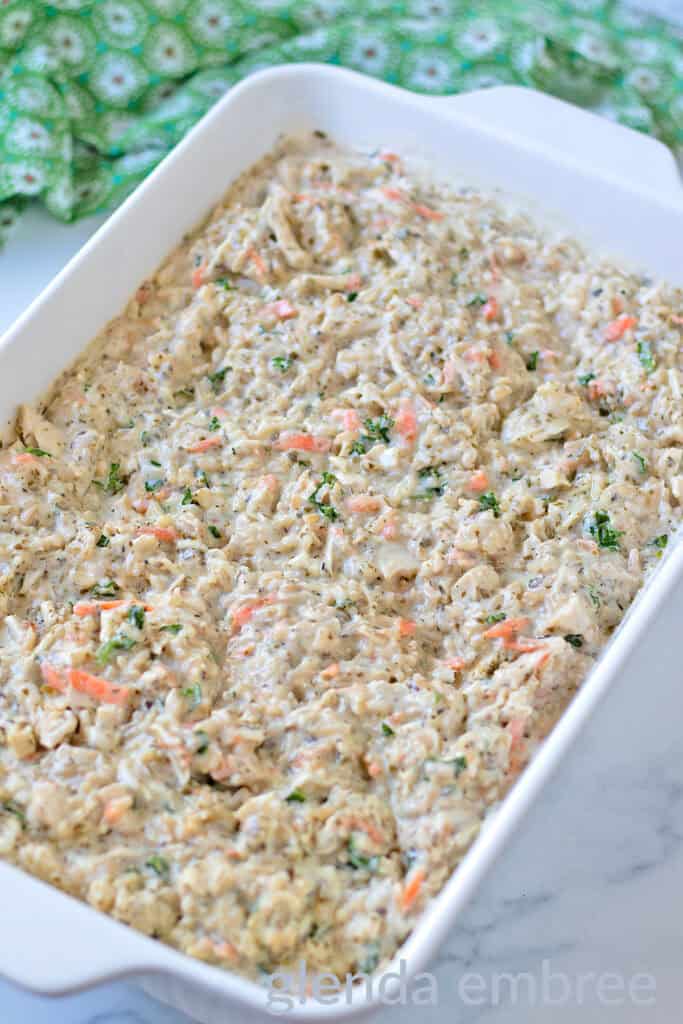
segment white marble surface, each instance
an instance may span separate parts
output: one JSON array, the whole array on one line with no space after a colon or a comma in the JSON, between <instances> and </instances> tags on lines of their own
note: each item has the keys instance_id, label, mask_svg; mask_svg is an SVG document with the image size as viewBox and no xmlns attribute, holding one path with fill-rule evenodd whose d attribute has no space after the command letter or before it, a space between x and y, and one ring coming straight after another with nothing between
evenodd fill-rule
<instances>
[{"instance_id":1,"label":"white marble surface","mask_svg":"<svg viewBox=\"0 0 683 1024\"><path fill-rule=\"evenodd\" d=\"M433 969L438 982L439 1000L437 1007L383 1009L375 1019L376 1024L412 1024L419 1015L421 1024L565 1024L670 1024L679 1019L683 993L683 919L679 908L683 869L683 673L657 672L656 651L645 660L636 681L613 692L530 817L525 827L447 941ZM153 1001L133 984L118 983L57 1001L34 997L0 981L0 1024L187 1024L190 1019ZM22 226L9 251L0 257L0 274L7 286L8 257L26 267L21 291L3 287L0 330L85 238L91 226L54 230L37 263L32 238L45 227L39 217ZM499 979L501 997L495 1000L495 978L502 973L529 972L539 984L544 959L554 972L564 972L575 996L562 1005L509 999L509 984ZM607 1006L588 981L583 1006L575 997L579 974L614 972L627 984L634 974L647 973L657 986L652 1005L636 1005L627 999ZM485 1005L467 1005L461 986L465 972L476 972L485 987ZM651 9L683 19L683 0L651 0ZM225 1024L240 1024L240 1014L226 1014Z\"/></svg>"}]
</instances>

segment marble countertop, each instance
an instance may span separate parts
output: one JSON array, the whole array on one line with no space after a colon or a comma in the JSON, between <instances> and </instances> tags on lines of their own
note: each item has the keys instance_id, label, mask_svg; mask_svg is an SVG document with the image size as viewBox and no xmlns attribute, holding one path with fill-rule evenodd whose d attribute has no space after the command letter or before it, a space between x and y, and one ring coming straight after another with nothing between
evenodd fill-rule
<instances>
[{"instance_id":1,"label":"marble countertop","mask_svg":"<svg viewBox=\"0 0 683 1024\"><path fill-rule=\"evenodd\" d=\"M420 1024L539 1024L612 1024L662 1024L679 1019L683 996L683 923L678 900L683 877L683 666L675 679L652 664L633 685L618 686L602 707L465 914L446 942L432 970L438 986L437 1006L384 1008L372 1019L377 1024L412 1024L419 1013ZM0 1023L14 1024L189 1024L189 1018L156 1002L133 984L121 982L57 1001L33 996L0 981ZM1 331L100 223L95 218L70 228L49 224L32 212L0 258L3 299L0 322ZM683 20L681 0L652 0L639 5ZM240 1013L226 1014L225 1024L240 1024ZM655 703L665 714L644 713ZM38 232L42 241L38 258L34 241Z\"/></svg>"}]
</instances>

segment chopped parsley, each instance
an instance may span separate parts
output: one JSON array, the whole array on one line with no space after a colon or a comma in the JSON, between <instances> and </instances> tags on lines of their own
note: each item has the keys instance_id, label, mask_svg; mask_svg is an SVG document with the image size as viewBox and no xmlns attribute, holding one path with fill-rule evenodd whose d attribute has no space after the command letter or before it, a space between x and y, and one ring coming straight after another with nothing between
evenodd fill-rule
<instances>
[{"instance_id":1,"label":"chopped parsley","mask_svg":"<svg viewBox=\"0 0 683 1024\"><path fill-rule=\"evenodd\" d=\"M52 457L51 453L50 453L43 449L38 447L25 447L24 449L25 453L27 453L37 457Z\"/></svg>"},{"instance_id":2,"label":"chopped parsley","mask_svg":"<svg viewBox=\"0 0 683 1024\"><path fill-rule=\"evenodd\" d=\"M395 735L395 731L385 722L382 722L382 731L385 736L389 737Z\"/></svg>"},{"instance_id":3,"label":"chopped parsley","mask_svg":"<svg viewBox=\"0 0 683 1024\"><path fill-rule=\"evenodd\" d=\"M274 368L278 369L283 373L290 369L294 358L289 354L288 356L276 356L272 358L271 362Z\"/></svg>"},{"instance_id":4,"label":"chopped parsley","mask_svg":"<svg viewBox=\"0 0 683 1024\"><path fill-rule=\"evenodd\" d=\"M96 543L96 547L101 548L107 548L110 544L110 538L103 534L101 534Z\"/></svg>"},{"instance_id":5,"label":"chopped parsley","mask_svg":"<svg viewBox=\"0 0 683 1024\"><path fill-rule=\"evenodd\" d=\"M579 634L566 634L563 639L569 644L575 648L582 648L584 641L583 635Z\"/></svg>"},{"instance_id":6,"label":"chopped parsley","mask_svg":"<svg viewBox=\"0 0 683 1024\"><path fill-rule=\"evenodd\" d=\"M199 741L198 745L195 750L195 753L200 755L204 753L208 750L210 743L209 735L204 730L199 730L193 734Z\"/></svg>"},{"instance_id":7,"label":"chopped parsley","mask_svg":"<svg viewBox=\"0 0 683 1024\"><path fill-rule=\"evenodd\" d=\"M467 762L466 758L462 755L457 755L452 761L453 768L456 779L467 767Z\"/></svg>"},{"instance_id":8,"label":"chopped parsley","mask_svg":"<svg viewBox=\"0 0 683 1024\"><path fill-rule=\"evenodd\" d=\"M355 840L353 835L350 835L348 843L348 864L356 870L364 868L371 872L376 871L380 859L376 856L368 857L360 854L357 848Z\"/></svg>"},{"instance_id":9,"label":"chopped parsley","mask_svg":"<svg viewBox=\"0 0 683 1024\"><path fill-rule=\"evenodd\" d=\"M529 356L527 360L526 365L527 370L531 371L535 371L537 369L539 356L539 351L535 349Z\"/></svg>"},{"instance_id":10,"label":"chopped parsley","mask_svg":"<svg viewBox=\"0 0 683 1024\"><path fill-rule=\"evenodd\" d=\"M485 620L487 624L494 624L503 621L506 617L506 612L496 612L488 615Z\"/></svg>"},{"instance_id":11,"label":"chopped parsley","mask_svg":"<svg viewBox=\"0 0 683 1024\"><path fill-rule=\"evenodd\" d=\"M15 816L21 824L22 829L26 828L26 817L24 812L13 800L9 800L2 803L2 807L6 812Z\"/></svg>"},{"instance_id":12,"label":"chopped parsley","mask_svg":"<svg viewBox=\"0 0 683 1024\"><path fill-rule=\"evenodd\" d=\"M580 375L577 378L580 385L586 386L592 381L596 379L596 374L592 372L588 372L588 373Z\"/></svg>"},{"instance_id":13,"label":"chopped parsley","mask_svg":"<svg viewBox=\"0 0 683 1024\"><path fill-rule=\"evenodd\" d=\"M512 346L514 342L514 331L505 331L505 337L506 343L510 346Z\"/></svg>"},{"instance_id":14,"label":"chopped parsley","mask_svg":"<svg viewBox=\"0 0 683 1024\"><path fill-rule=\"evenodd\" d=\"M225 277L215 278L214 284L219 287L223 288L225 290L231 290L232 286L230 281Z\"/></svg>"},{"instance_id":15,"label":"chopped parsley","mask_svg":"<svg viewBox=\"0 0 683 1024\"><path fill-rule=\"evenodd\" d=\"M423 468L418 471L418 477L422 480L432 480L431 485L423 485L420 491L410 496L415 500L429 501L444 494L445 484L437 482L441 479L441 470L436 466L429 466Z\"/></svg>"},{"instance_id":16,"label":"chopped parsley","mask_svg":"<svg viewBox=\"0 0 683 1024\"><path fill-rule=\"evenodd\" d=\"M215 392L219 391L221 386L224 382L226 374L232 368L226 367L208 374L208 379L212 386Z\"/></svg>"},{"instance_id":17,"label":"chopped parsley","mask_svg":"<svg viewBox=\"0 0 683 1024\"><path fill-rule=\"evenodd\" d=\"M108 580L101 581L93 587L91 591L94 597L106 598L115 597L120 588L114 581Z\"/></svg>"},{"instance_id":18,"label":"chopped parsley","mask_svg":"<svg viewBox=\"0 0 683 1024\"><path fill-rule=\"evenodd\" d=\"M167 860L160 855L154 854L145 863L145 867L149 868L159 877L165 880L169 879L170 871L170 866Z\"/></svg>"},{"instance_id":19,"label":"chopped parsley","mask_svg":"<svg viewBox=\"0 0 683 1024\"><path fill-rule=\"evenodd\" d=\"M191 488L189 486L185 488L181 501L181 505L185 506L193 504L198 504L194 498Z\"/></svg>"},{"instance_id":20,"label":"chopped parsley","mask_svg":"<svg viewBox=\"0 0 683 1024\"><path fill-rule=\"evenodd\" d=\"M306 797L304 793L299 789L294 789L288 794L286 798L286 802L291 803L302 803L306 801Z\"/></svg>"},{"instance_id":21,"label":"chopped parsley","mask_svg":"<svg viewBox=\"0 0 683 1024\"><path fill-rule=\"evenodd\" d=\"M389 431L394 427L394 420L382 413L377 419L365 418L364 423L365 433L361 434L352 446L351 451L355 454L365 454L375 442L382 442L386 444L390 443Z\"/></svg>"},{"instance_id":22,"label":"chopped parsley","mask_svg":"<svg viewBox=\"0 0 683 1024\"><path fill-rule=\"evenodd\" d=\"M108 664L117 651L129 650L136 645L136 640L124 634L118 634L108 641L102 644L98 650L96 656L96 660L99 665L103 667Z\"/></svg>"},{"instance_id":23,"label":"chopped parsley","mask_svg":"<svg viewBox=\"0 0 683 1024\"><path fill-rule=\"evenodd\" d=\"M143 629L145 622L145 611L143 607L139 605L133 605L128 612L128 620L139 629Z\"/></svg>"},{"instance_id":24,"label":"chopped parsley","mask_svg":"<svg viewBox=\"0 0 683 1024\"><path fill-rule=\"evenodd\" d=\"M500 506L496 495L491 491L479 495L479 501L482 511L492 511L496 519L500 516Z\"/></svg>"},{"instance_id":25,"label":"chopped parsley","mask_svg":"<svg viewBox=\"0 0 683 1024\"><path fill-rule=\"evenodd\" d=\"M308 499L308 503L314 506L322 516L332 522L337 520L339 516L338 512L329 502L319 499L318 495L321 489L325 486L332 487L336 482L336 477L332 474L328 472L323 472L321 481L316 487Z\"/></svg>"},{"instance_id":26,"label":"chopped parsley","mask_svg":"<svg viewBox=\"0 0 683 1024\"><path fill-rule=\"evenodd\" d=\"M222 535L216 526L210 523L207 528L210 534L216 539L220 539Z\"/></svg>"},{"instance_id":27,"label":"chopped parsley","mask_svg":"<svg viewBox=\"0 0 683 1024\"><path fill-rule=\"evenodd\" d=\"M163 479L159 479L151 481L145 481L145 490L149 493L155 493L160 490L163 486L165 482Z\"/></svg>"},{"instance_id":28,"label":"chopped parsley","mask_svg":"<svg viewBox=\"0 0 683 1024\"><path fill-rule=\"evenodd\" d=\"M635 451L634 450L631 454L638 464L639 468L642 473L647 473L647 463L645 459L642 455Z\"/></svg>"},{"instance_id":29,"label":"chopped parsley","mask_svg":"<svg viewBox=\"0 0 683 1024\"><path fill-rule=\"evenodd\" d=\"M173 624L161 625L160 630L168 632L176 636L183 628L181 624Z\"/></svg>"},{"instance_id":30,"label":"chopped parsley","mask_svg":"<svg viewBox=\"0 0 683 1024\"><path fill-rule=\"evenodd\" d=\"M358 296L358 292L356 291L352 291L348 293L347 298L347 302L351 303L355 301Z\"/></svg>"},{"instance_id":31,"label":"chopped parsley","mask_svg":"<svg viewBox=\"0 0 683 1024\"><path fill-rule=\"evenodd\" d=\"M644 340L637 343L637 350L639 361L648 374L654 371L656 365L654 356L649 341Z\"/></svg>"},{"instance_id":32,"label":"chopped parsley","mask_svg":"<svg viewBox=\"0 0 683 1024\"><path fill-rule=\"evenodd\" d=\"M597 510L594 514L593 522L589 525L589 531L601 548L612 550L618 550L621 531L616 530L611 526L610 517L608 513L602 510Z\"/></svg>"},{"instance_id":33,"label":"chopped parsley","mask_svg":"<svg viewBox=\"0 0 683 1024\"><path fill-rule=\"evenodd\" d=\"M654 546L660 550L664 550L668 544L668 534L663 534L654 538L652 542L653 546Z\"/></svg>"},{"instance_id":34,"label":"chopped parsley","mask_svg":"<svg viewBox=\"0 0 683 1024\"><path fill-rule=\"evenodd\" d=\"M487 300L486 296L480 293L477 293L470 298L466 303L466 307L480 307L486 304Z\"/></svg>"},{"instance_id":35,"label":"chopped parsley","mask_svg":"<svg viewBox=\"0 0 683 1024\"><path fill-rule=\"evenodd\" d=\"M111 463L106 481L93 481L96 485L111 495L115 495L121 491L124 487L127 480L120 475L120 463Z\"/></svg>"},{"instance_id":36,"label":"chopped parsley","mask_svg":"<svg viewBox=\"0 0 683 1024\"><path fill-rule=\"evenodd\" d=\"M210 420L208 428L210 432L215 432L219 430L221 426L220 421L217 416L213 415Z\"/></svg>"},{"instance_id":37,"label":"chopped parsley","mask_svg":"<svg viewBox=\"0 0 683 1024\"><path fill-rule=\"evenodd\" d=\"M179 398L190 400L194 399L195 393L193 386L186 386L182 388L177 390L173 392L174 397Z\"/></svg>"},{"instance_id":38,"label":"chopped parsley","mask_svg":"<svg viewBox=\"0 0 683 1024\"><path fill-rule=\"evenodd\" d=\"M182 696L189 700L192 709L193 709L200 705L202 700L202 691L199 683L195 683L193 686L187 687L181 690Z\"/></svg>"}]
</instances>

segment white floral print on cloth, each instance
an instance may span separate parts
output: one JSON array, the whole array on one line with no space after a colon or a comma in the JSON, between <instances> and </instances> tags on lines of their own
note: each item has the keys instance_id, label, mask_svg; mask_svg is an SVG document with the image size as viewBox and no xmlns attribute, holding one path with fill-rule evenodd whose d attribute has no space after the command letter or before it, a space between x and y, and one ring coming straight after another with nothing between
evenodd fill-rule
<instances>
[{"instance_id":1,"label":"white floral print on cloth","mask_svg":"<svg viewBox=\"0 0 683 1024\"><path fill-rule=\"evenodd\" d=\"M674 148L683 149L683 31L654 18L632 12L615 0L455 0L51 0L0 0L0 241L28 198L40 200L57 217L65 221L118 204L228 88L255 69L281 63L312 60L347 66L423 93L448 93L512 82L543 89L658 137Z\"/></svg>"}]
</instances>

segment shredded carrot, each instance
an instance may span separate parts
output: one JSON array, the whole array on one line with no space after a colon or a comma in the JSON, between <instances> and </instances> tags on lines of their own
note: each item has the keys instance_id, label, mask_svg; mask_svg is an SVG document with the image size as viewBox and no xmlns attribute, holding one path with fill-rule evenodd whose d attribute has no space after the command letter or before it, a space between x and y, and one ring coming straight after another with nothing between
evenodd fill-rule
<instances>
[{"instance_id":1,"label":"shredded carrot","mask_svg":"<svg viewBox=\"0 0 683 1024\"><path fill-rule=\"evenodd\" d=\"M483 633L483 636L488 639L503 638L511 638L527 626L529 621L527 617L521 617L507 619L495 624Z\"/></svg>"},{"instance_id":2,"label":"shredded carrot","mask_svg":"<svg viewBox=\"0 0 683 1024\"><path fill-rule=\"evenodd\" d=\"M372 778L375 778L382 774L382 769L381 765L377 762L370 762L367 766L368 775Z\"/></svg>"},{"instance_id":3,"label":"shredded carrot","mask_svg":"<svg viewBox=\"0 0 683 1024\"><path fill-rule=\"evenodd\" d=\"M493 350L488 353L488 361L489 365L492 369L497 370L501 368L502 362L501 358L498 352Z\"/></svg>"},{"instance_id":4,"label":"shredded carrot","mask_svg":"<svg viewBox=\"0 0 683 1024\"><path fill-rule=\"evenodd\" d=\"M260 483L269 491L274 491L278 490L279 486L279 482L277 477L273 474L266 474L260 479Z\"/></svg>"},{"instance_id":5,"label":"shredded carrot","mask_svg":"<svg viewBox=\"0 0 683 1024\"><path fill-rule=\"evenodd\" d=\"M345 284L345 289L347 292L356 291L362 286L362 276L358 273L353 273L348 275Z\"/></svg>"},{"instance_id":6,"label":"shredded carrot","mask_svg":"<svg viewBox=\"0 0 683 1024\"><path fill-rule=\"evenodd\" d=\"M495 297L490 297L482 307L482 314L485 320L489 322L497 319L499 315L499 305Z\"/></svg>"},{"instance_id":7,"label":"shredded carrot","mask_svg":"<svg viewBox=\"0 0 683 1024\"><path fill-rule=\"evenodd\" d=\"M203 283L204 266L202 265L195 268L192 275L192 285L195 289L199 289Z\"/></svg>"},{"instance_id":8,"label":"shredded carrot","mask_svg":"<svg viewBox=\"0 0 683 1024\"><path fill-rule=\"evenodd\" d=\"M144 499L139 499L131 502L133 509L140 514L144 514L148 511L149 507L149 502Z\"/></svg>"},{"instance_id":9,"label":"shredded carrot","mask_svg":"<svg viewBox=\"0 0 683 1024\"><path fill-rule=\"evenodd\" d=\"M676 315L672 315L670 319L674 324L679 325L683 325L683 316Z\"/></svg>"},{"instance_id":10,"label":"shredded carrot","mask_svg":"<svg viewBox=\"0 0 683 1024\"><path fill-rule=\"evenodd\" d=\"M638 322L636 318L632 316L622 316L612 322L606 327L604 335L606 340L612 342L621 339L627 330L636 327Z\"/></svg>"},{"instance_id":11,"label":"shredded carrot","mask_svg":"<svg viewBox=\"0 0 683 1024\"><path fill-rule=\"evenodd\" d=\"M77 691L102 702L123 705L128 699L130 692L128 687L115 685L106 680L79 669L69 669L68 674L68 679L71 686Z\"/></svg>"},{"instance_id":12,"label":"shredded carrot","mask_svg":"<svg viewBox=\"0 0 683 1024\"><path fill-rule=\"evenodd\" d=\"M132 800L130 796L121 796L107 801L103 811L103 817L107 824L114 825L118 823L126 812L132 807Z\"/></svg>"},{"instance_id":13,"label":"shredded carrot","mask_svg":"<svg viewBox=\"0 0 683 1024\"><path fill-rule=\"evenodd\" d=\"M505 649L519 653L528 653L543 649L544 644L536 640L527 638L503 638L503 645Z\"/></svg>"},{"instance_id":14,"label":"shredded carrot","mask_svg":"<svg viewBox=\"0 0 683 1024\"><path fill-rule=\"evenodd\" d=\"M202 453L214 448L221 446L223 443L223 437L218 435L214 435L211 437L206 438L185 449L190 453Z\"/></svg>"},{"instance_id":15,"label":"shredded carrot","mask_svg":"<svg viewBox=\"0 0 683 1024\"><path fill-rule=\"evenodd\" d=\"M396 417L395 423L397 432L408 442L413 443L417 436L417 420L415 410L413 404L409 399L402 402Z\"/></svg>"},{"instance_id":16,"label":"shredded carrot","mask_svg":"<svg viewBox=\"0 0 683 1024\"><path fill-rule=\"evenodd\" d=\"M447 660L446 663L447 667L455 671L459 671L463 669L467 663L465 659L461 657L455 657Z\"/></svg>"},{"instance_id":17,"label":"shredded carrot","mask_svg":"<svg viewBox=\"0 0 683 1024\"><path fill-rule=\"evenodd\" d=\"M414 621L400 618L398 624L398 631L400 636L413 636L416 631L416 624Z\"/></svg>"},{"instance_id":18,"label":"shredded carrot","mask_svg":"<svg viewBox=\"0 0 683 1024\"><path fill-rule=\"evenodd\" d=\"M621 296L613 296L610 301L611 309L614 316L618 316L619 314L623 313L624 304Z\"/></svg>"},{"instance_id":19,"label":"shredded carrot","mask_svg":"<svg viewBox=\"0 0 683 1024\"><path fill-rule=\"evenodd\" d=\"M498 265L495 251L492 251L489 255L489 263L491 270L492 277L494 281L498 281L500 278L500 270Z\"/></svg>"},{"instance_id":20,"label":"shredded carrot","mask_svg":"<svg viewBox=\"0 0 683 1024\"><path fill-rule=\"evenodd\" d=\"M33 454L26 452L22 452L13 455L13 462L16 464L34 464L38 462L37 458Z\"/></svg>"},{"instance_id":21,"label":"shredded carrot","mask_svg":"<svg viewBox=\"0 0 683 1024\"><path fill-rule=\"evenodd\" d=\"M489 478L484 470L479 470L470 477L468 484L468 488L476 493L485 492L489 487Z\"/></svg>"},{"instance_id":22,"label":"shredded carrot","mask_svg":"<svg viewBox=\"0 0 683 1024\"><path fill-rule=\"evenodd\" d=\"M139 603L134 599L118 599L116 600L108 600L85 602L77 602L73 607L73 613L79 617L85 617L90 615L94 615L101 611L106 611L133 605ZM141 607L146 611L152 611L152 605L140 603Z\"/></svg>"},{"instance_id":23,"label":"shredded carrot","mask_svg":"<svg viewBox=\"0 0 683 1024\"><path fill-rule=\"evenodd\" d=\"M340 672L340 667L338 663L332 663L320 672L321 677L325 679L330 679L336 677Z\"/></svg>"},{"instance_id":24,"label":"shredded carrot","mask_svg":"<svg viewBox=\"0 0 683 1024\"><path fill-rule=\"evenodd\" d=\"M384 196L388 199L396 201L407 202L409 201L406 195L399 189L392 187L383 187L381 191Z\"/></svg>"},{"instance_id":25,"label":"shredded carrot","mask_svg":"<svg viewBox=\"0 0 683 1024\"><path fill-rule=\"evenodd\" d=\"M400 157L396 154L392 152L384 152L384 151L379 154L382 161L395 164L400 164Z\"/></svg>"},{"instance_id":26,"label":"shredded carrot","mask_svg":"<svg viewBox=\"0 0 683 1024\"><path fill-rule=\"evenodd\" d=\"M423 204L411 204L413 209L418 215L424 219L439 221L444 218L444 213L433 209Z\"/></svg>"},{"instance_id":27,"label":"shredded carrot","mask_svg":"<svg viewBox=\"0 0 683 1024\"><path fill-rule=\"evenodd\" d=\"M302 433L289 434L281 435L275 443L275 447L282 451L295 450L318 452L328 452L332 444L329 439Z\"/></svg>"},{"instance_id":28,"label":"shredded carrot","mask_svg":"<svg viewBox=\"0 0 683 1024\"><path fill-rule=\"evenodd\" d=\"M138 528L137 533L141 535L149 535L153 536L158 540L162 542L172 543L176 541L179 535L175 529L171 527L162 527L146 526Z\"/></svg>"},{"instance_id":29,"label":"shredded carrot","mask_svg":"<svg viewBox=\"0 0 683 1024\"><path fill-rule=\"evenodd\" d=\"M419 896L424 881L426 876L423 869L419 868L412 872L401 894L400 903L401 909L405 912L411 908Z\"/></svg>"},{"instance_id":30,"label":"shredded carrot","mask_svg":"<svg viewBox=\"0 0 683 1024\"><path fill-rule=\"evenodd\" d=\"M261 255L252 246L248 251L247 255L256 268L257 272L261 277L265 277L267 274L267 267Z\"/></svg>"},{"instance_id":31,"label":"shredded carrot","mask_svg":"<svg viewBox=\"0 0 683 1024\"><path fill-rule=\"evenodd\" d=\"M361 427L361 421L357 412L352 409L335 409L330 414L333 418L337 418L341 419L345 430L350 431L359 430Z\"/></svg>"},{"instance_id":32,"label":"shredded carrot","mask_svg":"<svg viewBox=\"0 0 683 1024\"><path fill-rule=\"evenodd\" d=\"M411 296L406 298L406 303L415 309L420 309L423 305L423 300L419 297L415 296Z\"/></svg>"},{"instance_id":33,"label":"shredded carrot","mask_svg":"<svg viewBox=\"0 0 683 1024\"><path fill-rule=\"evenodd\" d=\"M488 356L487 352L479 348L472 346L466 349L463 354L465 359L469 362L481 363L488 360Z\"/></svg>"},{"instance_id":34,"label":"shredded carrot","mask_svg":"<svg viewBox=\"0 0 683 1024\"><path fill-rule=\"evenodd\" d=\"M592 400L609 395L615 392L615 387L613 383L597 379L589 382L588 389L589 398Z\"/></svg>"},{"instance_id":35,"label":"shredded carrot","mask_svg":"<svg viewBox=\"0 0 683 1024\"><path fill-rule=\"evenodd\" d=\"M383 501L381 497L373 495L355 495L346 500L346 508L352 513L369 513L378 511L382 507Z\"/></svg>"},{"instance_id":36,"label":"shredded carrot","mask_svg":"<svg viewBox=\"0 0 683 1024\"><path fill-rule=\"evenodd\" d=\"M234 632L238 632L242 627L250 621L255 611L265 606L274 602L275 597L268 597L260 598L245 604L239 608L231 611L231 616Z\"/></svg>"},{"instance_id":37,"label":"shredded carrot","mask_svg":"<svg viewBox=\"0 0 683 1024\"><path fill-rule=\"evenodd\" d=\"M298 312L287 299L282 299L269 304L263 308L263 312L269 316L273 316L282 321L288 320L297 316Z\"/></svg>"},{"instance_id":38,"label":"shredded carrot","mask_svg":"<svg viewBox=\"0 0 683 1024\"><path fill-rule=\"evenodd\" d=\"M66 690L66 683L58 671L52 666L45 662L42 662L40 667L42 676L45 684L54 689L62 692Z\"/></svg>"},{"instance_id":39,"label":"shredded carrot","mask_svg":"<svg viewBox=\"0 0 683 1024\"><path fill-rule=\"evenodd\" d=\"M359 830L365 832L374 843L379 844L383 842L385 837L381 830L376 827L373 823L363 818L354 817L349 820L350 826L355 830Z\"/></svg>"}]
</instances>

